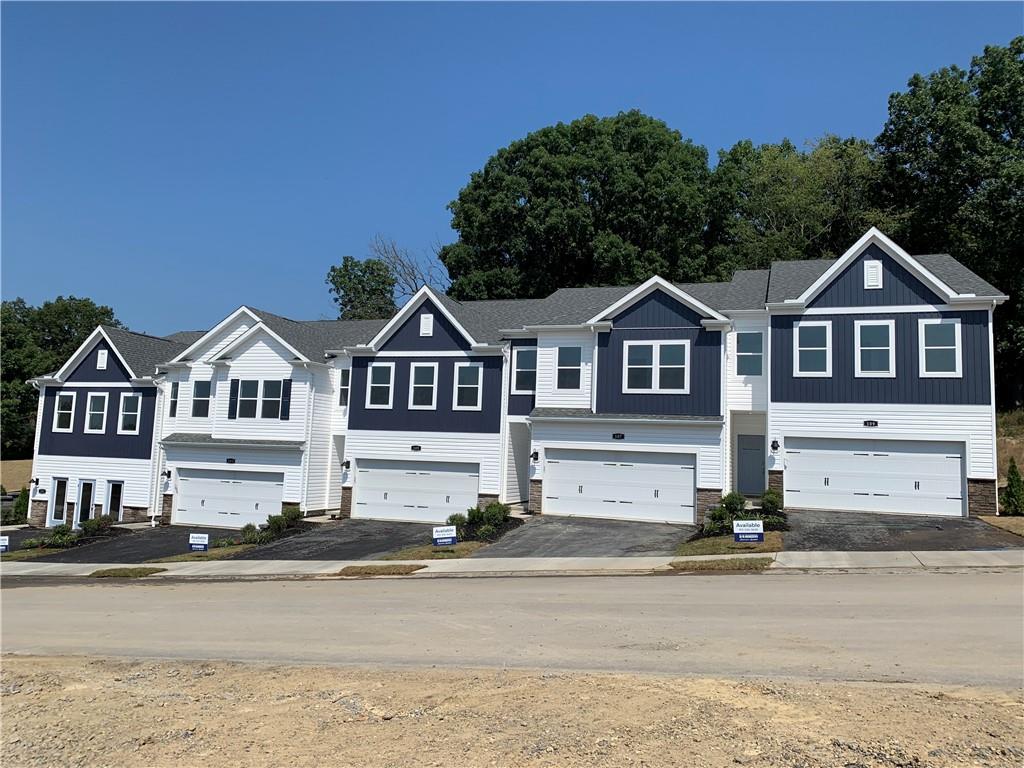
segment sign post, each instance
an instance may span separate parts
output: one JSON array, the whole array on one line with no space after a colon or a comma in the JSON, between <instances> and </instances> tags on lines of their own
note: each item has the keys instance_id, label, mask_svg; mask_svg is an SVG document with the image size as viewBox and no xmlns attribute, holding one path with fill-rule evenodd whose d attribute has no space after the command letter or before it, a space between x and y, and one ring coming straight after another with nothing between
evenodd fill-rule
<instances>
[{"instance_id":1,"label":"sign post","mask_svg":"<svg viewBox=\"0 0 1024 768\"><path fill-rule=\"evenodd\" d=\"M209 545L209 534L205 534L189 533L189 543L190 551L208 551Z\"/></svg>"},{"instance_id":2,"label":"sign post","mask_svg":"<svg viewBox=\"0 0 1024 768\"><path fill-rule=\"evenodd\" d=\"M437 547L444 546L450 546L457 543L457 531L456 526L435 526L432 530L432 534L433 546Z\"/></svg>"},{"instance_id":3,"label":"sign post","mask_svg":"<svg viewBox=\"0 0 1024 768\"><path fill-rule=\"evenodd\" d=\"M764 537L763 520L734 520L733 523L734 542L740 543L764 542Z\"/></svg>"}]
</instances>

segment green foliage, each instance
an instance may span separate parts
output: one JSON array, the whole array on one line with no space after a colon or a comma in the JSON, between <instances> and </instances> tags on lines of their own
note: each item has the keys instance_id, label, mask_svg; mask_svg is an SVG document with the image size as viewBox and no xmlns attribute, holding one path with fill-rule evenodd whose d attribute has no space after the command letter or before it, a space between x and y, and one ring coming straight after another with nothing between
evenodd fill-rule
<instances>
[{"instance_id":1,"label":"green foliage","mask_svg":"<svg viewBox=\"0 0 1024 768\"><path fill-rule=\"evenodd\" d=\"M289 526L286 518L282 515L270 515L267 519L267 524L266 531L276 538L284 533Z\"/></svg>"},{"instance_id":2,"label":"green foliage","mask_svg":"<svg viewBox=\"0 0 1024 768\"><path fill-rule=\"evenodd\" d=\"M218 538L213 541L212 547L217 548L221 548L225 547L234 546L240 542L236 540L231 538Z\"/></svg>"},{"instance_id":3,"label":"green foliage","mask_svg":"<svg viewBox=\"0 0 1024 768\"><path fill-rule=\"evenodd\" d=\"M37 539L30 539L23 543L23 548L34 547L39 546L43 547L62 548L67 548L76 544L81 535L78 532L73 530L69 524L62 524L52 528L47 536L41 537Z\"/></svg>"},{"instance_id":4,"label":"green foliage","mask_svg":"<svg viewBox=\"0 0 1024 768\"><path fill-rule=\"evenodd\" d=\"M483 513L482 518L485 525L489 525L495 528L500 528L508 520L511 510L508 505L496 501L488 504Z\"/></svg>"},{"instance_id":5,"label":"green foliage","mask_svg":"<svg viewBox=\"0 0 1024 768\"><path fill-rule=\"evenodd\" d=\"M461 541L465 539L466 528L468 521L467 515L460 513L454 513L447 518L446 523L447 525L456 527L457 538Z\"/></svg>"},{"instance_id":6,"label":"green foliage","mask_svg":"<svg viewBox=\"0 0 1024 768\"><path fill-rule=\"evenodd\" d=\"M258 527L255 524L249 523L242 527L239 533L243 542L244 543L253 544L257 543L256 539L260 532Z\"/></svg>"},{"instance_id":7,"label":"green foliage","mask_svg":"<svg viewBox=\"0 0 1024 768\"><path fill-rule=\"evenodd\" d=\"M1024 481L1014 458L1010 458L1007 474L1007 485L1000 495L1000 504L1002 513L1008 515L1024 515Z\"/></svg>"},{"instance_id":8,"label":"green foliage","mask_svg":"<svg viewBox=\"0 0 1024 768\"><path fill-rule=\"evenodd\" d=\"M510 506L494 501L482 508L478 506L468 509L466 515L454 514L448 518L448 525L456 525L459 541L494 541L510 523Z\"/></svg>"},{"instance_id":9,"label":"green foliage","mask_svg":"<svg viewBox=\"0 0 1024 768\"><path fill-rule=\"evenodd\" d=\"M297 505L291 504L289 505L284 505L282 509L281 515L285 520L287 524L287 527L295 527L303 519L303 514Z\"/></svg>"},{"instance_id":10,"label":"green foliage","mask_svg":"<svg viewBox=\"0 0 1024 768\"><path fill-rule=\"evenodd\" d=\"M783 508L783 497L781 493L774 489L769 489L762 495L761 502L761 506L762 514L768 516L778 516Z\"/></svg>"},{"instance_id":11,"label":"green foliage","mask_svg":"<svg viewBox=\"0 0 1024 768\"><path fill-rule=\"evenodd\" d=\"M103 535L114 525L114 519L109 515L103 515L80 522L80 527L82 535L88 537Z\"/></svg>"},{"instance_id":12,"label":"green foliage","mask_svg":"<svg viewBox=\"0 0 1024 768\"><path fill-rule=\"evenodd\" d=\"M746 498L738 492L733 492L723 497L718 507L708 512L705 516L701 534L707 536L733 535L732 524L734 520L743 519L762 519L765 531L775 530L783 531L788 529L785 513L778 509L770 510L763 507L761 511L749 510L745 508Z\"/></svg>"},{"instance_id":13,"label":"green foliage","mask_svg":"<svg viewBox=\"0 0 1024 768\"><path fill-rule=\"evenodd\" d=\"M0 520L0 524L6 525L21 524L27 521L29 505L29 493L27 489L23 488L18 494L14 501L9 509L4 511Z\"/></svg>"},{"instance_id":14,"label":"green foliage","mask_svg":"<svg viewBox=\"0 0 1024 768\"><path fill-rule=\"evenodd\" d=\"M746 510L746 497L741 493L734 491L721 498L720 507L733 518L742 516Z\"/></svg>"},{"instance_id":15,"label":"green foliage","mask_svg":"<svg viewBox=\"0 0 1024 768\"><path fill-rule=\"evenodd\" d=\"M46 545L47 537L35 537L23 540L21 547L23 549L39 548Z\"/></svg>"},{"instance_id":16,"label":"green foliage","mask_svg":"<svg viewBox=\"0 0 1024 768\"><path fill-rule=\"evenodd\" d=\"M350 256L345 256L341 264L330 268L325 281L339 310L339 318L348 320L389 318L396 310L393 296L396 282L392 271L383 260L371 258L360 261Z\"/></svg>"},{"instance_id":17,"label":"green foliage","mask_svg":"<svg viewBox=\"0 0 1024 768\"><path fill-rule=\"evenodd\" d=\"M498 529L496 526L489 524L485 524L477 528L474 539L482 541L492 541L496 539L498 535Z\"/></svg>"}]
</instances>

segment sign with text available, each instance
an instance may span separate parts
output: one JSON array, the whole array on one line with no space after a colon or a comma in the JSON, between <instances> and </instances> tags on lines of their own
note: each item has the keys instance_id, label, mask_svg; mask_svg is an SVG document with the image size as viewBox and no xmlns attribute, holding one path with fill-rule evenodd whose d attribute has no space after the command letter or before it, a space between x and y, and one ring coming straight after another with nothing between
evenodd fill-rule
<instances>
[{"instance_id":1,"label":"sign with text available","mask_svg":"<svg viewBox=\"0 0 1024 768\"><path fill-rule=\"evenodd\" d=\"M0 536L0 553L9 551L9 536L3 535L5 536Z\"/></svg>"},{"instance_id":2,"label":"sign with text available","mask_svg":"<svg viewBox=\"0 0 1024 768\"><path fill-rule=\"evenodd\" d=\"M189 536L189 546L191 551L208 551L209 545L209 534L203 534L191 533Z\"/></svg>"},{"instance_id":3,"label":"sign with text available","mask_svg":"<svg viewBox=\"0 0 1024 768\"><path fill-rule=\"evenodd\" d=\"M764 537L763 520L733 520L734 542L740 543L745 542L764 542Z\"/></svg>"},{"instance_id":4,"label":"sign with text available","mask_svg":"<svg viewBox=\"0 0 1024 768\"><path fill-rule=\"evenodd\" d=\"M432 532L433 546L447 546L457 544L457 533L456 526L434 526Z\"/></svg>"}]
</instances>

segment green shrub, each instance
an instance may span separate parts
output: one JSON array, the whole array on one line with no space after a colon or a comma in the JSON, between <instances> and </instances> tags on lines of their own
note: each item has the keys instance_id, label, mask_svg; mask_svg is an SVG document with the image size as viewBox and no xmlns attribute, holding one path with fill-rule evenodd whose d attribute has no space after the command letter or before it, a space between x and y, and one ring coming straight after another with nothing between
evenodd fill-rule
<instances>
[{"instance_id":1,"label":"green shrub","mask_svg":"<svg viewBox=\"0 0 1024 768\"><path fill-rule=\"evenodd\" d=\"M71 525L67 524L61 524L53 527L50 532L52 534L50 535L65 536L73 532Z\"/></svg>"},{"instance_id":2,"label":"green shrub","mask_svg":"<svg viewBox=\"0 0 1024 768\"><path fill-rule=\"evenodd\" d=\"M477 528L475 532L475 539L482 541L492 541L496 539L498 534L498 530L495 526L488 524L484 524Z\"/></svg>"},{"instance_id":3,"label":"green shrub","mask_svg":"<svg viewBox=\"0 0 1024 768\"><path fill-rule=\"evenodd\" d=\"M778 516L783 507L783 498L781 493L774 489L768 489L763 495L761 501L761 506L762 514L766 516Z\"/></svg>"},{"instance_id":4,"label":"green shrub","mask_svg":"<svg viewBox=\"0 0 1024 768\"><path fill-rule=\"evenodd\" d=\"M213 541L212 547L217 548L227 547L235 545L238 543L236 540L229 538L218 538Z\"/></svg>"},{"instance_id":5,"label":"green shrub","mask_svg":"<svg viewBox=\"0 0 1024 768\"><path fill-rule=\"evenodd\" d=\"M765 531L783 531L788 530L788 523L785 516L775 515L762 515L763 525Z\"/></svg>"},{"instance_id":6,"label":"green shrub","mask_svg":"<svg viewBox=\"0 0 1024 768\"><path fill-rule=\"evenodd\" d=\"M464 540L466 533L468 520L467 516L461 513L454 513L447 518L446 523L447 525L456 527L456 532L458 540Z\"/></svg>"},{"instance_id":7,"label":"green shrub","mask_svg":"<svg viewBox=\"0 0 1024 768\"><path fill-rule=\"evenodd\" d=\"M88 537L102 535L106 533L114 525L114 519L109 515L102 515L81 522L80 525L82 535Z\"/></svg>"},{"instance_id":8,"label":"green shrub","mask_svg":"<svg viewBox=\"0 0 1024 768\"><path fill-rule=\"evenodd\" d=\"M762 519L764 523L764 530L779 530L783 531L788 529L785 513L780 509L772 509L772 500L767 507L763 506L761 512L745 509L746 498L738 492L733 492L722 498L719 506L706 513L702 529L702 535L706 537L728 535L733 533L732 524L733 520L754 519Z\"/></svg>"},{"instance_id":9,"label":"green shrub","mask_svg":"<svg viewBox=\"0 0 1024 768\"><path fill-rule=\"evenodd\" d=\"M260 532L258 527L254 524L248 522L240 531L241 540L245 543L256 543L255 538Z\"/></svg>"},{"instance_id":10,"label":"green shrub","mask_svg":"<svg viewBox=\"0 0 1024 768\"><path fill-rule=\"evenodd\" d=\"M508 505L495 501L487 505L483 512L483 516L484 525L488 525L497 528L502 527L507 521L512 511Z\"/></svg>"},{"instance_id":11,"label":"green shrub","mask_svg":"<svg viewBox=\"0 0 1024 768\"><path fill-rule=\"evenodd\" d=\"M484 518L484 511L477 507L467 509L467 525L471 528L475 528L481 525L485 524L486 520Z\"/></svg>"},{"instance_id":12,"label":"green shrub","mask_svg":"<svg viewBox=\"0 0 1024 768\"><path fill-rule=\"evenodd\" d=\"M286 518L282 515L270 515L267 519L267 527L266 531L275 537L282 535L287 529L289 527Z\"/></svg>"},{"instance_id":13,"label":"green shrub","mask_svg":"<svg viewBox=\"0 0 1024 768\"><path fill-rule=\"evenodd\" d=\"M1007 484L1000 497L1002 515L1024 515L1024 481L1018 468L1015 459L1011 456L1007 473Z\"/></svg>"},{"instance_id":14,"label":"green shrub","mask_svg":"<svg viewBox=\"0 0 1024 768\"><path fill-rule=\"evenodd\" d=\"M51 531L50 535L42 539L42 546L58 548L66 548L72 546L79 539L79 533L73 530L69 524L62 524L54 527Z\"/></svg>"},{"instance_id":15,"label":"green shrub","mask_svg":"<svg viewBox=\"0 0 1024 768\"><path fill-rule=\"evenodd\" d=\"M27 489L23 488L19 493L10 508L4 512L0 524L9 525L25 523L27 521L29 505L29 493Z\"/></svg>"},{"instance_id":16,"label":"green shrub","mask_svg":"<svg viewBox=\"0 0 1024 768\"><path fill-rule=\"evenodd\" d=\"M705 537L724 535L731 532L731 523L732 519L722 506L713 509L706 513L703 524L702 532Z\"/></svg>"},{"instance_id":17,"label":"green shrub","mask_svg":"<svg viewBox=\"0 0 1024 768\"><path fill-rule=\"evenodd\" d=\"M43 538L31 538L23 540L21 547L23 549L31 549L45 546L47 539Z\"/></svg>"},{"instance_id":18,"label":"green shrub","mask_svg":"<svg viewBox=\"0 0 1024 768\"><path fill-rule=\"evenodd\" d=\"M246 543L250 543L258 545L262 545L270 543L276 538L275 535L269 531L260 531L253 537L251 541L247 541Z\"/></svg>"},{"instance_id":19,"label":"green shrub","mask_svg":"<svg viewBox=\"0 0 1024 768\"><path fill-rule=\"evenodd\" d=\"M741 493L734 491L721 498L720 507L733 518L743 515L746 509L746 497Z\"/></svg>"},{"instance_id":20,"label":"green shrub","mask_svg":"<svg viewBox=\"0 0 1024 768\"><path fill-rule=\"evenodd\" d=\"M8 493L4 485L0 483L0 496L4 496L8 495Z\"/></svg>"},{"instance_id":21,"label":"green shrub","mask_svg":"<svg viewBox=\"0 0 1024 768\"><path fill-rule=\"evenodd\" d=\"M288 527L294 527L300 522L304 515L297 505L285 505L282 509L281 515L285 520Z\"/></svg>"}]
</instances>

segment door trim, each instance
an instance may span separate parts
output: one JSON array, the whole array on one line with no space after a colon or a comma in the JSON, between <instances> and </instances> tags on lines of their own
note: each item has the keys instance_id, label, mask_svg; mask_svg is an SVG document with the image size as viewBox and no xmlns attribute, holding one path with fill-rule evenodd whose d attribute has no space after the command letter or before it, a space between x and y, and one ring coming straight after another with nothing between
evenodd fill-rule
<instances>
[{"instance_id":1,"label":"door trim","mask_svg":"<svg viewBox=\"0 0 1024 768\"><path fill-rule=\"evenodd\" d=\"M96 481L92 479L80 479L78 482L78 490L75 504L74 521L73 528L79 528L81 523L82 497L82 492L85 485L91 485L89 517L86 519L92 519L95 515Z\"/></svg>"}]
</instances>

